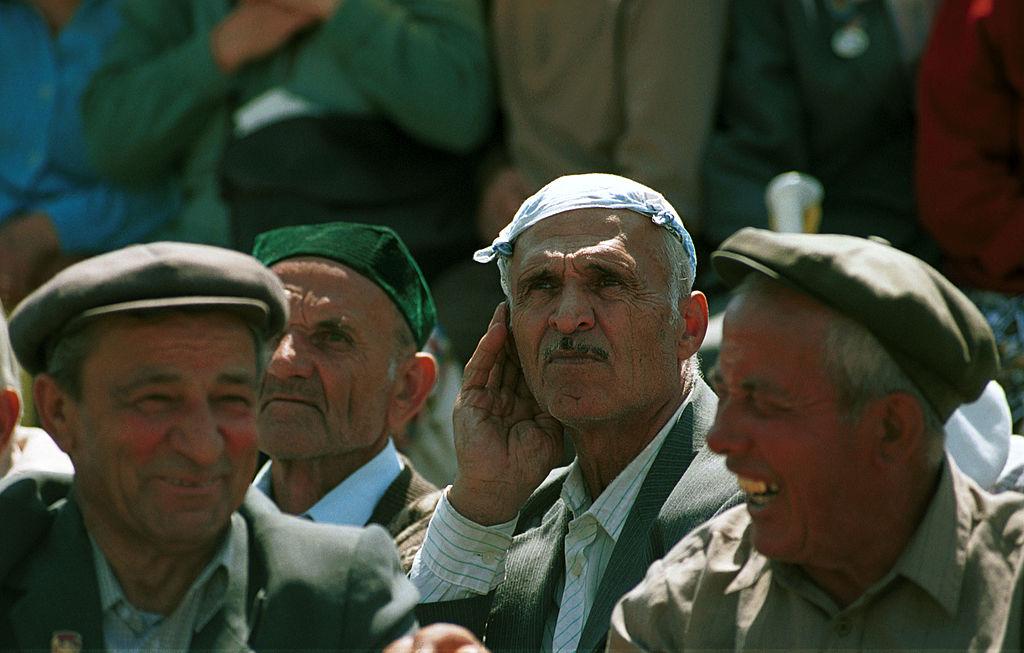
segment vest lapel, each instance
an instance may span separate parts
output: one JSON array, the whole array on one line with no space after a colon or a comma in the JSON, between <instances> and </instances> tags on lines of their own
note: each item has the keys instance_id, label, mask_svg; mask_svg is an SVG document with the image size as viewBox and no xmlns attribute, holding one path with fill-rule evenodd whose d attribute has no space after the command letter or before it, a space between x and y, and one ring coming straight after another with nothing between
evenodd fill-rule
<instances>
[{"instance_id":1,"label":"vest lapel","mask_svg":"<svg viewBox=\"0 0 1024 653\"><path fill-rule=\"evenodd\" d=\"M658 551L652 536L652 526L665 500L694 456L692 441L695 402L691 401L669 433L644 480L633 507L623 527L598 589L581 636L578 650L583 651L603 648L609 625L611 613L616 602L642 579L649 565L665 552Z\"/></svg>"},{"instance_id":2,"label":"vest lapel","mask_svg":"<svg viewBox=\"0 0 1024 653\"><path fill-rule=\"evenodd\" d=\"M493 607L483 642L492 649L540 650L543 639L546 620L557 608L554 592L564 568L564 540L569 520L569 510L560 497L544 516L539 526L530 529L515 537L506 560L506 578L496 591Z\"/></svg>"}]
</instances>

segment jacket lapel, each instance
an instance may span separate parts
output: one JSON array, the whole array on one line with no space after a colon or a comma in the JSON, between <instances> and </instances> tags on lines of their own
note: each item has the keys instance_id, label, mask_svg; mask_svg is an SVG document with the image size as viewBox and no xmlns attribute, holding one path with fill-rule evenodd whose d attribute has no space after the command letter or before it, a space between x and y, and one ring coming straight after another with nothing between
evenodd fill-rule
<instances>
[{"instance_id":1,"label":"jacket lapel","mask_svg":"<svg viewBox=\"0 0 1024 653\"><path fill-rule=\"evenodd\" d=\"M506 560L506 579L497 589L489 621L485 633L484 644L493 649L537 650L541 648L547 616L552 612L557 598L553 595L564 568L563 546L570 512L560 497L545 514L539 526L529 529L514 538Z\"/></svg>"},{"instance_id":2,"label":"jacket lapel","mask_svg":"<svg viewBox=\"0 0 1024 653\"><path fill-rule=\"evenodd\" d=\"M13 590L22 595L11 604L10 619L18 645L22 649L49 649L53 634L58 631L71 631L80 635L84 650L98 650L104 648L99 592L90 545L78 508L72 497L57 511L50 535L23 574L12 583Z\"/></svg>"},{"instance_id":3,"label":"jacket lapel","mask_svg":"<svg viewBox=\"0 0 1024 653\"><path fill-rule=\"evenodd\" d=\"M602 647L607 634L612 609L619 598L637 584L650 564L664 553L651 536L652 525L667 498L694 457L696 446L703 445L704 434L696 435L697 416L705 411L702 405L707 399L706 395L714 396L703 381L698 380L693 392L692 398L667 436L644 481L614 549L590 611L579 644L579 650L592 650Z\"/></svg>"}]
</instances>

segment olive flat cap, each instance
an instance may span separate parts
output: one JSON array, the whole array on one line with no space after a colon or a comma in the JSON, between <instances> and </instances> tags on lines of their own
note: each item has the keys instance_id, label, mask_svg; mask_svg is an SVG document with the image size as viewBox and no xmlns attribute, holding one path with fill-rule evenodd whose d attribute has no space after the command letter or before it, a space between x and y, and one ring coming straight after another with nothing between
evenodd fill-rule
<instances>
[{"instance_id":1,"label":"olive flat cap","mask_svg":"<svg viewBox=\"0 0 1024 653\"><path fill-rule=\"evenodd\" d=\"M966 296L934 268L915 257L877 240L830 234L784 234L746 227L729 238L712 255L713 266L726 283L735 287L751 272L759 273L809 295L870 330L945 422L959 405L976 400L1000 368L994 335L981 313Z\"/></svg>"},{"instance_id":2,"label":"olive flat cap","mask_svg":"<svg viewBox=\"0 0 1024 653\"><path fill-rule=\"evenodd\" d=\"M269 267L285 259L306 256L325 258L349 267L378 285L393 302L409 326L418 346L423 347L436 323L436 309L431 293L420 268L397 233L388 227L347 222L317 224L285 227L265 232L256 237L252 255Z\"/></svg>"},{"instance_id":3,"label":"olive flat cap","mask_svg":"<svg viewBox=\"0 0 1024 653\"><path fill-rule=\"evenodd\" d=\"M57 335L70 332L91 319L120 312L186 307L208 307L236 312L267 337L276 335L287 321L288 309L287 298L280 280L251 256L222 248L197 244L158 242L127 247L84 260L63 270L23 300L10 316L10 334L15 354L24 368L33 375L45 370L47 348Z\"/></svg>"}]
</instances>

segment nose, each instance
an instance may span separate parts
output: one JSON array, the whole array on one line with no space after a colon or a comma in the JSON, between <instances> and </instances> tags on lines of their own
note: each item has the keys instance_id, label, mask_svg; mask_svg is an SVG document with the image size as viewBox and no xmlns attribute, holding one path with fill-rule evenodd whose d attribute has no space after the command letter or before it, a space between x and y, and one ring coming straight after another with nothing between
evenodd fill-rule
<instances>
[{"instance_id":1,"label":"nose","mask_svg":"<svg viewBox=\"0 0 1024 653\"><path fill-rule=\"evenodd\" d=\"M727 410L722 408L724 402L720 402L714 423L708 433L706 441L708 448L717 454L731 456L744 453L750 449L750 440L746 435L743 429L736 426Z\"/></svg>"},{"instance_id":2,"label":"nose","mask_svg":"<svg viewBox=\"0 0 1024 653\"><path fill-rule=\"evenodd\" d=\"M272 355L267 369L267 373L279 378L300 377L307 378L311 375L312 367L307 356L302 353L301 337L290 331L285 333L279 342Z\"/></svg>"},{"instance_id":3,"label":"nose","mask_svg":"<svg viewBox=\"0 0 1024 653\"><path fill-rule=\"evenodd\" d=\"M594 326L595 318L592 304L585 293L571 285L565 285L549 318L549 325L560 333L567 334L588 330Z\"/></svg>"},{"instance_id":4,"label":"nose","mask_svg":"<svg viewBox=\"0 0 1024 653\"><path fill-rule=\"evenodd\" d=\"M211 466L217 463L222 457L225 446L224 436L221 432L219 421L210 406L197 405L188 411L176 427L172 439L174 445L181 455L190 460L198 466Z\"/></svg>"}]
</instances>

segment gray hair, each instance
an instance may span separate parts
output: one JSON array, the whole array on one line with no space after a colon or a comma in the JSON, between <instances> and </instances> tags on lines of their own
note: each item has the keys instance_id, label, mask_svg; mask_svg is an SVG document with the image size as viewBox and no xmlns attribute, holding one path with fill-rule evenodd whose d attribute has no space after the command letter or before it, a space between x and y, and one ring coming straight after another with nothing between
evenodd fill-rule
<instances>
[{"instance_id":1,"label":"gray hair","mask_svg":"<svg viewBox=\"0 0 1024 653\"><path fill-rule=\"evenodd\" d=\"M935 463L942 455L944 436L943 423L936 411L876 337L866 327L833 310L821 344L821 358L826 374L834 384L843 420L854 421L860 418L865 407L872 401L896 392L910 395L919 406L924 417L926 431L931 435L930 462ZM754 274L749 274L734 291L734 296L782 292L798 292L776 281Z\"/></svg>"}]
</instances>

